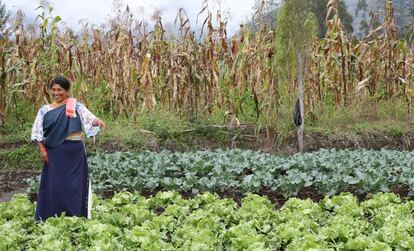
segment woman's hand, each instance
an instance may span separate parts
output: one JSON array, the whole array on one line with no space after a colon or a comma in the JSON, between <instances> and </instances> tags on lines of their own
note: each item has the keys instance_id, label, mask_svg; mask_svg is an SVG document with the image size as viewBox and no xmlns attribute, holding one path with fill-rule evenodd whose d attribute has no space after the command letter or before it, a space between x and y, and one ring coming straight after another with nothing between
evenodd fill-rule
<instances>
[{"instance_id":1,"label":"woman's hand","mask_svg":"<svg viewBox=\"0 0 414 251\"><path fill-rule=\"evenodd\" d=\"M42 152L40 153L42 161L46 164L48 164L48 157L47 152Z\"/></svg>"},{"instance_id":2,"label":"woman's hand","mask_svg":"<svg viewBox=\"0 0 414 251\"><path fill-rule=\"evenodd\" d=\"M107 128L106 127L106 125L103 120L99 119L100 118L95 118L94 123L93 121L93 126L98 126L102 128L103 129Z\"/></svg>"},{"instance_id":3,"label":"woman's hand","mask_svg":"<svg viewBox=\"0 0 414 251\"><path fill-rule=\"evenodd\" d=\"M46 164L48 164L48 156L47 151L45 147L42 143L38 142L40 143L38 143L39 151L42 161Z\"/></svg>"}]
</instances>

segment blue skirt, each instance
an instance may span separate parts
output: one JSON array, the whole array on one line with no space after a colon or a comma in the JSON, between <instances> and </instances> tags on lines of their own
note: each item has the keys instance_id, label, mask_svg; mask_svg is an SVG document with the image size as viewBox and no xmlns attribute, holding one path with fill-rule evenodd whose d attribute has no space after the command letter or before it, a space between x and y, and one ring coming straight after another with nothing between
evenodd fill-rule
<instances>
[{"instance_id":1,"label":"blue skirt","mask_svg":"<svg viewBox=\"0 0 414 251\"><path fill-rule=\"evenodd\" d=\"M89 178L85 149L82 141L72 141L68 140L63 143L53 148L47 150L49 163L44 165L41 177L35 216L35 220L45 220L50 217L55 216L59 216L63 213L67 216L71 216L88 217L88 176Z\"/></svg>"}]
</instances>

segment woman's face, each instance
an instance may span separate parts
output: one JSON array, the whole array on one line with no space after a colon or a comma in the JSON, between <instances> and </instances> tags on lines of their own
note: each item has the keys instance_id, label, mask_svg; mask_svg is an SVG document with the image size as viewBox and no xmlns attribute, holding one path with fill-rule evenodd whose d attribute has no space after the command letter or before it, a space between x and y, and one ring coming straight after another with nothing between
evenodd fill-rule
<instances>
[{"instance_id":1,"label":"woman's face","mask_svg":"<svg viewBox=\"0 0 414 251\"><path fill-rule=\"evenodd\" d=\"M53 84L51 88L51 93L53 98L55 102L60 103L66 100L67 96L67 91L58 84Z\"/></svg>"}]
</instances>

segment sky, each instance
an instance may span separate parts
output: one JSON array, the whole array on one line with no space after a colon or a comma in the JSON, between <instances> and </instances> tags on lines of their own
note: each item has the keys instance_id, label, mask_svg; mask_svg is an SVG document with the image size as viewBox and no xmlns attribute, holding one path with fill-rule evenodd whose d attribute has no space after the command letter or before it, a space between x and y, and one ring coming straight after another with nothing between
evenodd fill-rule
<instances>
[{"instance_id":1,"label":"sky","mask_svg":"<svg viewBox=\"0 0 414 251\"><path fill-rule=\"evenodd\" d=\"M110 16L114 16L113 0L51 0L47 1L54 7L53 13L60 16L65 24L75 30L78 30L81 26L78 20L87 19L89 24L95 24L99 25L105 22ZM192 29L199 28L206 17L205 13L199 19L196 25L197 14L201 11L203 0L121 0L122 3L129 6L134 16L139 18L144 17L144 19L150 21L150 17L155 9L160 9L162 13L162 20L165 25L167 22L173 23L180 7L184 7L191 23ZM223 12L228 15L228 22L227 29L229 33L235 32L241 23L249 19L253 13L252 9L256 0L221 0L221 8ZM3 0L2 2L6 5L8 9L14 12L20 9L25 13L27 20L33 20L41 11L35 10L39 5L39 0ZM208 0L209 7L214 16L218 7L217 0Z\"/></svg>"}]
</instances>

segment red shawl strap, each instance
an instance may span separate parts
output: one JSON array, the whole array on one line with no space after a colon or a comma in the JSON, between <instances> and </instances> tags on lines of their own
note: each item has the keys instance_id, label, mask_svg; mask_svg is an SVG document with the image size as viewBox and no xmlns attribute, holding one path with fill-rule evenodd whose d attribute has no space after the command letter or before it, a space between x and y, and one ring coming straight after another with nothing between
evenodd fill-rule
<instances>
[{"instance_id":1,"label":"red shawl strap","mask_svg":"<svg viewBox=\"0 0 414 251\"><path fill-rule=\"evenodd\" d=\"M74 98L68 98L67 102L66 103L66 115L71 118L75 118L76 116L76 110L75 112L76 106L76 99Z\"/></svg>"}]
</instances>

